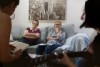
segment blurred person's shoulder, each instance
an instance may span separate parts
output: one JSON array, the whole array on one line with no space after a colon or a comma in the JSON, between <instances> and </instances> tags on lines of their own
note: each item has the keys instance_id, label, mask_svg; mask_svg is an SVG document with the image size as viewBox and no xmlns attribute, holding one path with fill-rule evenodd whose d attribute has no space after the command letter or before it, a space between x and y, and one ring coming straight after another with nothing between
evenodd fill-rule
<instances>
[{"instance_id":1,"label":"blurred person's shoulder","mask_svg":"<svg viewBox=\"0 0 100 67\"><path fill-rule=\"evenodd\" d=\"M11 28L11 21L10 16L0 11L0 31L3 32L6 28L6 31L8 31L8 33ZM3 34L4 33L2 33L2 34Z\"/></svg>"},{"instance_id":2,"label":"blurred person's shoulder","mask_svg":"<svg viewBox=\"0 0 100 67\"><path fill-rule=\"evenodd\" d=\"M3 23L7 23L11 21L10 16L6 14L1 11L0 12L0 25Z\"/></svg>"}]
</instances>

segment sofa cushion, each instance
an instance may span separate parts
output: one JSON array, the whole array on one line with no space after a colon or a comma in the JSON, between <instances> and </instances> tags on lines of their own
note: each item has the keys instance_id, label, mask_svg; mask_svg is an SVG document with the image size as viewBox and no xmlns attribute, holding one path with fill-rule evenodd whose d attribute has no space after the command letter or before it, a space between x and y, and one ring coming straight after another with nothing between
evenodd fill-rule
<instances>
[{"instance_id":1,"label":"sofa cushion","mask_svg":"<svg viewBox=\"0 0 100 67\"><path fill-rule=\"evenodd\" d=\"M67 35L67 37L73 36L75 33L74 28L74 24L65 24L67 25L63 25L63 29L64 29Z\"/></svg>"},{"instance_id":2,"label":"sofa cushion","mask_svg":"<svg viewBox=\"0 0 100 67\"><path fill-rule=\"evenodd\" d=\"M23 33L21 32L25 31L21 29L24 28L19 25L13 25L12 28L12 32L11 32L14 39L20 39L22 37Z\"/></svg>"},{"instance_id":3,"label":"sofa cushion","mask_svg":"<svg viewBox=\"0 0 100 67\"><path fill-rule=\"evenodd\" d=\"M47 32L46 31L46 27L42 28L40 28L41 33L41 37L40 40L45 43L46 41Z\"/></svg>"}]
</instances>

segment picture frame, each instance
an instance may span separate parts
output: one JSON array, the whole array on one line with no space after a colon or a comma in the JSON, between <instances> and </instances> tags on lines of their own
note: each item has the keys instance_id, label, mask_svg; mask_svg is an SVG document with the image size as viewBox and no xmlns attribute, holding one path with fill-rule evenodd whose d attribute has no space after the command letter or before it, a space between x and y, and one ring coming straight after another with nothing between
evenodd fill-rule
<instances>
[{"instance_id":1,"label":"picture frame","mask_svg":"<svg viewBox=\"0 0 100 67\"><path fill-rule=\"evenodd\" d=\"M66 6L66 0L29 0L29 20L35 20L33 19L44 20L65 20Z\"/></svg>"}]
</instances>

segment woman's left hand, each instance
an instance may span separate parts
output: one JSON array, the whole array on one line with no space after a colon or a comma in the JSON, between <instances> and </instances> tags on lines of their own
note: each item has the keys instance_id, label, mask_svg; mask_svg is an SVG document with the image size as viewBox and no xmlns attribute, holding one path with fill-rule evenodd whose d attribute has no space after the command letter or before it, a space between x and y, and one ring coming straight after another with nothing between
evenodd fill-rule
<instances>
[{"instance_id":1,"label":"woman's left hand","mask_svg":"<svg viewBox=\"0 0 100 67\"><path fill-rule=\"evenodd\" d=\"M11 51L14 51L16 47L10 44L9 47Z\"/></svg>"}]
</instances>

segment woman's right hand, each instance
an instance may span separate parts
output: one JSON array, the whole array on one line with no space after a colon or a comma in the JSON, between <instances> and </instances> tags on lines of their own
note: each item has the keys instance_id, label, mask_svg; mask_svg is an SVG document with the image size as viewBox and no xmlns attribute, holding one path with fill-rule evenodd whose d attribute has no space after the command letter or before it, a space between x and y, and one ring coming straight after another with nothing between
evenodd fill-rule
<instances>
[{"instance_id":1,"label":"woman's right hand","mask_svg":"<svg viewBox=\"0 0 100 67\"><path fill-rule=\"evenodd\" d=\"M22 50L21 49L13 53L13 55L15 59L19 59L22 54Z\"/></svg>"}]
</instances>

